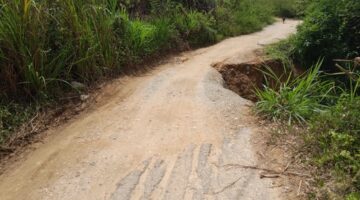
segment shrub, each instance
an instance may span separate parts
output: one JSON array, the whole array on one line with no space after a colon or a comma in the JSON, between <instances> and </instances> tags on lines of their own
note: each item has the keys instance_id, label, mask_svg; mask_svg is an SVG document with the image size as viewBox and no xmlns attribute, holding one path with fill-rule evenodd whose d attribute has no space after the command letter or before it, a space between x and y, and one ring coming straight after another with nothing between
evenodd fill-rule
<instances>
[{"instance_id":1,"label":"shrub","mask_svg":"<svg viewBox=\"0 0 360 200\"><path fill-rule=\"evenodd\" d=\"M338 0L321 0L317 1L314 1L309 8L303 24L299 27L295 42L296 50L293 58L300 63L308 66L315 62L320 57L325 57L324 63L327 69L334 69L333 66L332 59L337 58L352 58L360 54L360 1L356 0L336 1Z\"/></svg>"},{"instance_id":2,"label":"shrub","mask_svg":"<svg viewBox=\"0 0 360 200\"><path fill-rule=\"evenodd\" d=\"M151 23L156 27L155 42L154 40L156 47L157 45L157 49L163 49L161 48L168 49L166 48L176 47L177 43L174 41L178 40L179 36L174 24L173 23L170 18L162 17L152 20Z\"/></svg>"},{"instance_id":3,"label":"shrub","mask_svg":"<svg viewBox=\"0 0 360 200\"><path fill-rule=\"evenodd\" d=\"M135 20L133 21L129 21L129 25L127 30L125 32L124 42L125 46L129 48L133 57L132 60L141 60L140 58L148 55L155 51L156 46L154 45L155 41L156 33L157 31L155 26L149 23L141 21L142 20Z\"/></svg>"},{"instance_id":4,"label":"shrub","mask_svg":"<svg viewBox=\"0 0 360 200\"><path fill-rule=\"evenodd\" d=\"M273 22L273 17L272 2L267 1L263 0L257 0L253 1L249 0L238 1L234 0L225 1L216 7L215 13L217 24L218 29L221 35L226 36L233 36L241 34L245 34L259 30L267 24Z\"/></svg>"},{"instance_id":5,"label":"shrub","mask_svg":"<svg viewBox=\"0 0 360 200\"><path fill-rule=\"evenodd\" d=\"M209 44L216 42L216 35L217 31L215 29L215 20L211 15L198 12L194 11L190 11L192 12L187 13L186 18L187 23L186 24L187 33L185 39L189 41L190 45L195 46L197 46Z\"/></svg>"}]
</instances>

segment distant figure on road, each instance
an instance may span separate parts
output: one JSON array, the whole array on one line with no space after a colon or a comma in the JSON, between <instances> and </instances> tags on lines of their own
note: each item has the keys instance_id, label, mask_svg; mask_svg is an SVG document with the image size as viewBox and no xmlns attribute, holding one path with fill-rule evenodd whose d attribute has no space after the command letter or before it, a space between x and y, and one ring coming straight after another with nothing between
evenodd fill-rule
<instances>
[{"instance_id":1,"label":"distant figure on road","mask_svg":"<svg viewBox=\"0 0 360 200\"><path fill-rule=\"evenodd\" d=\"M283 24L285 24L286 18L284 17L281 19L283 20Z\"/></svg>"}]
</instances>

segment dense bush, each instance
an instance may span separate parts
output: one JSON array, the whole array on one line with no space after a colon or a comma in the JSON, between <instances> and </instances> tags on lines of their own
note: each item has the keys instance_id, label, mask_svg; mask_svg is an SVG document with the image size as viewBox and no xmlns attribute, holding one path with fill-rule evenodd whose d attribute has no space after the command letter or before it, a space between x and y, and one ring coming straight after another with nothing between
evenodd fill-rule
<instances>
[{"instance_id":1,"label":"dense bush","mask_svg":"<svg viewBox=\"0 0 360 200\"><path fill-rule=\"evenodd\" d=\"M299 27L295 42L296 50L293 58L301 64L309 66L322 56L326 59L324 63L327 69L332 69L333 64L331 59L338 58L353 58L360 54L360 1L356 0L346 0L342 1L334 0L319 0L312 3L308 10L303 24Z\"/></svg>"}]
</instances>

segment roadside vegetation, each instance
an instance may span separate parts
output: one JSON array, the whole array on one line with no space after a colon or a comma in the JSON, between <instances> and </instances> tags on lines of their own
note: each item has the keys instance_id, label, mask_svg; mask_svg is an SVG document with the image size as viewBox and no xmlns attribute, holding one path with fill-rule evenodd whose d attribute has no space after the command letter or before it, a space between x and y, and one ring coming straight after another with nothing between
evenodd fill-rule
<instances>
[{"instance_id":1,"label":"roadside vegetation","mask_svg":"<svg viewBox=\"0 0 360 200\"><path fill-rule=\"evenodd\" d=\"M360 199L360 98L359 94L360 80L360 2L356 0L337 1L333 0L320 0L309 3L305 14L304 23L298 27L298 33L288 39L267 47L266 51L269 57L282 61L285 67L289 72L287 78L275 77L271 71L265 71L267 77L277 81L277 87L266 86L257 92L259 100L256 106L257 111L269 119L283 123L287 126L299 126L304 128L296 133L305 142L302 148L311 159L303 161L315 169L316 180L313 184L317 188L308 196L312 199L344 199L351 200ZM296 78L291 72L295 66L303 68L306 72Z\"/></svg>"},{"instance_id":2,"label":"roadside vegetation","mask_svg":"<svg viewBox=\"0 0 360 200\"><path fill-rule=\"evenodd\" d=\"M278 84L269 84L256 92L259 100L256 106L258 112L269 119L283 123L287 126L303 126L302 132L298 133L304 141L304 147L311 159L308 164L316 168L316 184L319 189L309 196L313 198L332 199L360 199L360 75L360 48L360 0L199 0L195 1L181 0L65 0L58 1L46 0L0 0L0 150L7 149L6 142L17 129L32 118L45 107L63 103L61 99L75 95L78 100L87 88L107 78L142 69L146 61L171 53L213 44L227 37L250 33L261 29L274 21L274 16L303 18L304 22L298 29L298 33L288 39L267 47L266 51L269 57L279 60L284 64L287 77L278 77L270 70L265 72L268 79ZM303 68L305 73L298 76L291 71L295 66Z\"/></svg>"},{"instance_id":3,"label":"roadside vegetation","mask_svg":"<svg viewBox=\"0 0 360 200\"><path fill-rule=\"evenodd\" d=\"M223 1L213 0L184 1L178 0L130 0L126 1L118 0L64 0L60 1L42 0L0 0L0 131L0 146L4 145L11 134L22 124L49 105L63 105L62 99L82 95L88 86L94 85L107 78L142 69L145 61L153 60L162 55L212 44L226 37L257 31L274 21L274 15L278 13L276 0L227 0Z\"/></svg>"}]
</instances>

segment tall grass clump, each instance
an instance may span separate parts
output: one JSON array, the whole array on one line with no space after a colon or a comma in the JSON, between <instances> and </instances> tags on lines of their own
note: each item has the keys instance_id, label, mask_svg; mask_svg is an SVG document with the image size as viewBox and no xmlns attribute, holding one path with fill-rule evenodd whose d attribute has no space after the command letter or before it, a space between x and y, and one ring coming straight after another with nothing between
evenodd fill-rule
<instances>
[{"instance_id":1,"label":"tall grass clump","mask_svg":"<svg viewBox=\"0 0 360 200\"><path fill-rule=\"evenodd\" d=\"M101 76L109 69L114 68L118 65L119 53L115 45L117 40L112 27L117 17L103 4L88 3L80 1L67 0L54 2L48 1L37 1L23 0L7 1L3 0L0 15L0 62L2 66L0 73L2 80L2 93L9 95L13 95L24 94L31 97L49 94L55 88L61 88L61 86L69 86L68 81L77 80L85 82L94 80Z\"/></svg>"},{"instance_id":2,"label":"tall grass clump","mask_svg":"<svg viewBox=\"0 0 360 200\"><path fill-rule=\"evenodd\" d=\"M2 89L9 94L16 94L20 90L28 95L35 93L40 93L45 91L49 82L53 79L56 80L56 76L62 65L63 60L67 57L65 48L55 57L51 57L46 44L50 41L50 36L46 34L47 28L51 23L49 15L45 10L45 5L38 5L31 1L24 1L16 0L14 1L2 1L0 13L0 61L2 66L0 70L1 82ZM51 62L52 68L47 67Z\"/></svg>"},{"instance_id":3,"label":"tall grass clump","mask_svg":"<svg viewBox=\"0 0 360 200\"><path fill-rule=\"evenodd\" d=\"M321 74L319 70L322 62L318 62L313 68L303 75L293 78L291 72L286 79L278 77L272 72L263 72L268 75L266 77L276 81L278 85L274 87L270 87L269 85L265 85L263 90L258 89L256 93L259 99L256 105L258 112L271 119L277 121L286 121L290 124L297 123L305 123L313 115L320 112L326 108L326 107L320 103L331 97L329 94L333 88L333 84L330 82L321 80Z\"/></svg>"},{"instance_id":4,"label":"tall grass clump","mask_svg":"<svg viewBox=\"0 0 360 200\"><path fill-rule=\"evenodd\" d=\"M216 42L216 37L217 31L215 25L215 20L212 15L201 13L202 12L190 11L186 16L185 20L186 28L186 32L183 32L185 39L189 41L190 45L197 46L199 46L209 44Z\"/></svg>"}]
</instances>

